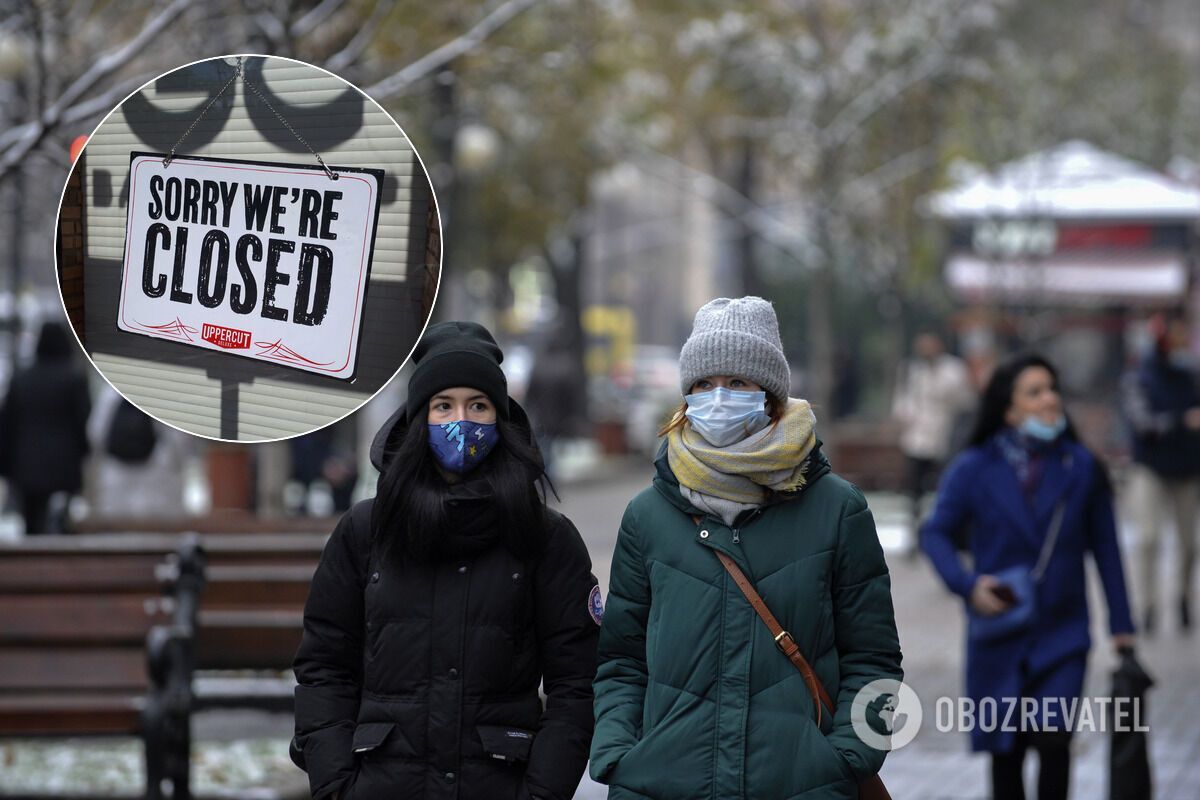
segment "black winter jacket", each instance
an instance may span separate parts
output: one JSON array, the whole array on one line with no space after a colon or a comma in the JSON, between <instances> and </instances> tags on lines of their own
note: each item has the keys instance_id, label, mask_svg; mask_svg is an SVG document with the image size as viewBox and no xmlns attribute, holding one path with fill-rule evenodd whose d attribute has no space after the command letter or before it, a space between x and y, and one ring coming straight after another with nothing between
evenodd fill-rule
<instances>
[{"instance_id":1,"label":"black winter jacket","mask_svg":"<svg viewBox=\"0 0 1200 800\"><path fill-rule=\"evenodd\" d=\"M86 427L91 408L87 375L68 359L49 361L41 360L14 375L0 412L0 473L22 491L48 493L60 491L79 492L83 482L83 461L89 451Z\"/></svg>"},{"instance_id":2,"label":"black winter jacket","mask_svg":"<svg viewBox=\"0 0 1200 800\"><path fill-rule=\"evenodd\" d=\"M1200 433L1188 429L1183 422L1185 411L1200 406L1200 387L1195 376L1190 371L1174 366L1161 353L1153 352L1137 368L1123 378L1122 389L1123 410L1133 431L1133 459L1165 477L1176 478L1200 475Z\"/></svg>"},{"instance_id":3,"label":"black winter jacket","mask_svg":"<svg viewBox=\"0 0 1200 800\"><path fill-rule=\"evenodd\" d=\"M305 609L303 639L294 663L296 678L296 734L291 750L293 760L308 773L313 797L322 800L337 791L343 800L418 798L454 800L523 800L530 797L570 800L584 771L592 733L592 689L599 627L594 609L599 593L585 545L570 520L552 511L548 546L540 556L526 562L498 543L476 555L427 563L382 558L372 550L369 527L372 499L359 503L341 519L324 550ZM379 468L390 421L371 450ZM545 689L544 707L538 693L539 681Z\"/></svg>"}]
</instances>

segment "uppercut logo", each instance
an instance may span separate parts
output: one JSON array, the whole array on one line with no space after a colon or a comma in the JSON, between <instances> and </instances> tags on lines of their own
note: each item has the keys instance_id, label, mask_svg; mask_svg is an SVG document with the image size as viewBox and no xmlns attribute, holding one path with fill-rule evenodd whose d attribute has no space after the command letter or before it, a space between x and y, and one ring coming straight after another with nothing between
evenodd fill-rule
<instances>
[{"instance_id":1,"label":"uppercut logo","mask_svg":"<svg viewBox=\"0 0 1200 800\"><path fill-rule=\"evenodd\" d=\"M202 327L202 337L205 341L225 349L249 349L251 342L251 332L205 323Z\"/></svg>"}]
</instances>

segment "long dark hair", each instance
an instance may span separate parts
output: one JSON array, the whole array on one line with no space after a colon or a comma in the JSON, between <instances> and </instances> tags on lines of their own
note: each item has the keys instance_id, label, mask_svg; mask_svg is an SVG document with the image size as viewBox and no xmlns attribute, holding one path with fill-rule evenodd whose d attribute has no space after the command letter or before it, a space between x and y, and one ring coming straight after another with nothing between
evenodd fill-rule
<instances>
[{"instance_id":1,"label":"long dark hair","mask_svg":"<svg viewBox=\"0 0 1200 800\"><path fill-rule=\"evenodd\" d=\"M982 395L973 430L969 440L969 446L978 446L985 443L1007 424L1005 416L1012 403L1013 395L1019 375L1028 368L1041 367L1050 373L1055 391L1059 391L1058 372L1049 361L1037 353L1025 353L1016 356L998 366L993 373ZM1068 417L1065 436L1073 440L1079 439Z\"/></svg>"},{"instance_id":2,"label":"long dark hair","mask_svg":"<svg viewBox=\"0 0 1200 800\"><path fill-rule=\"evenodd\" d=\"M450 531L450 522L445 506L448 484L438 471L428 444L428 429L423 420L415 420L404 429L393 451L387 454L372 510L371 535L386 556L407 556L419 561L431 561L439 540ZM491 489L504 544L516 555L523 557L535 555L545 547L549 527L546 504L546 487L554 491L545 470L541 455L531 438L528 427L522 421L498 419L499 444L470 476L484 478Z\"/></svg>"}]
</instances>

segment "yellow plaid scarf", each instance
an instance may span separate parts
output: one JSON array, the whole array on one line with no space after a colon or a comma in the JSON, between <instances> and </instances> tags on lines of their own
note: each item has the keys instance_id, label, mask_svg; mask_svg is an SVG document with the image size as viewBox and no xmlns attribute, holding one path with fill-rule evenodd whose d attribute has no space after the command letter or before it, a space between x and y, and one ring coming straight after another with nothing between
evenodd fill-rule
<instances>
[{"instance_id":1,"label":"yellow plaid scarf","mask_svg":"<svg viewBox=\"0 0 1200 800\"><path fill-rule=\"evenodd\" d=\"M816 444L815 417L808 401L789 397L783 418L741 441L721 448L711 445L687 423L668 433L668 463L681 486L701 494L740 504L760 504L767 498L767 490L786 492L803 487L808 457Z\"/></svg>"}]
</instances>

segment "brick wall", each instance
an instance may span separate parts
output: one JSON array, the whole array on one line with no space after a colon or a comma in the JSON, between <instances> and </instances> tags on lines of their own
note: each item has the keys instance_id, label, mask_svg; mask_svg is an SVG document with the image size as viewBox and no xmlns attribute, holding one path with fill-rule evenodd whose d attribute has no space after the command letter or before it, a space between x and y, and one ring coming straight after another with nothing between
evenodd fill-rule
<instances>
[{"instance_id":1,"label":"brick wall","mask_svg":"<svg viewBox=\"0 0 1200 800\"><path fill-rule=\"evenodd\" d=\"M83 208L84 194L82 181L84 156L81 156L76 162L68 181L59 214L57 250L57 265L60 288L69 321L80 341L84 343L84 288L83 271L84 267Z\"/></svg>"}]
</instances>

